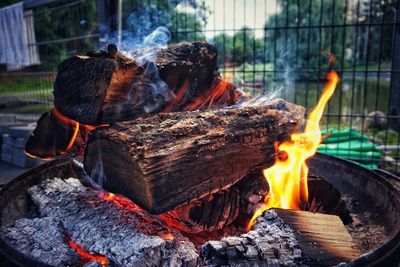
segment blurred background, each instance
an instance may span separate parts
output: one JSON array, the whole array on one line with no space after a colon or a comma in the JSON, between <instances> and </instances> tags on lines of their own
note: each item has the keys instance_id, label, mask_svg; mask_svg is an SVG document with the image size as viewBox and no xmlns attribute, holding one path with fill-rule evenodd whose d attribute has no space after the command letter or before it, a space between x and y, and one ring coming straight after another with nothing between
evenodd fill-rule
<instances>
[{"instance_id":1,"label":"blurred background","mask_svg":"<svg viewBox=\"0 0 400 267\"><path fill-rule=\"evenodd\" d=\"M339 156L354 161L368 168L381 168L396 173L400 172L400 137L399 132L400 108L400 1L392 0L202 0L72 0L68 1L46 0L30 0L22 3L28 47L27 63L16 61L15 56L5 55L5 48L12 52L20 49L15 42L0 39L0 52L10 60L0 61L0 124L7 125L22 121L33 121L52 107L52 88L58 64L68 57L95 49L101 49L111 42L116 43L122 51L137 47L149 33L159 26L166 26L171 34L170 43L199 40L207 41L215 45L219 52L219 61L221 76L253 95L267 94L283 98L307 107L308 112L315 105L326 81L325 77L330 68L336 69L342 80L324 114L322 128L331 135L320 148L321 152ZM0 2L0 21L9 20L6 10L20 1L5 0ZM327 62L333 55L336 59L332 65Z\"/></svg>"}]
</instances>

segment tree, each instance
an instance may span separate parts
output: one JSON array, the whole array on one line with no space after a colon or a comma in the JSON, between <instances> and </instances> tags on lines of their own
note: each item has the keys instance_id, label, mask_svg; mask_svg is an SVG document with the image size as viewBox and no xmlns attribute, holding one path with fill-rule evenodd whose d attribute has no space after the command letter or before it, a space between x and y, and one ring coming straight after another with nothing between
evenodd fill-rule
<instances>
[{"instance_id":1,"label":"tree","mask_svg":"<svg viewBox=\"0 0 400 267\"><path fill-rule=\"evenodd\" d=\"M223 33L214 37L212 41L211 41L216 48L218 52L218 63L219 65L223 65L225 63L233 62L233 56L232 58L233 52L233 40L232 36Z\"/></svg>"},{"instance_id":2,"label":"tree","mask_svg":"<svg viewBox=\"0 0 400 267\"><path fill-rule=\"evenodd\" d=\"M150 0L144 1L136 0L124 1L126 8L123 9L123 27L125 30L125 34L130 36L130 41L135 38L134 42L138 42L158 27L163 26L168 28L171 34L171 42L187 41L200 40L204 40L204 36L202 32L203 27L206 22L206 15L208 10L203 4L199 4L197 0L178 0L170 1ZM180 7L185 7L191 9L193 13L182 12L183 8L177 8Z\"/></svg>"},{"instance_id":3,"label":"tree","mask_svg":"<svg viewBox=\"0 0 400 267\"><path fill-rule=\"evenodd\" d=\"M275 64L275 70L282 74L289 69L292 73L297 75L297 78L318 78L318 71L313 71L324 65L328 65L325 54L331 53L338 56L343 55L343 29L348 35L352 28L342 28L324 27L327 25L339 25L343 23L345 14L345 1L326 0L322 1L312 1L312 5L300 5L295 1L288 1L278 0L278 3L281 7L279 12L271 16L265 24L266 37L269 57ZM317 26L308 28L302 30L297 30L295 26L308 26Z\"/></svg>"},{"instance_id":4,"label":"tree","mask_svg":"<svg viewBox=\"0 0 400 267\"><path fill-rule=\"evenodd\" d=\"M396 11L395 6L395 1L388 0L384 1L380 0L369 0L371 1L360 3L356 8L356 12L358 16L358 22L360 23L359 32L359 43L357 48L359 52L358 55L357 60L362 62L375 63L379 62L379 60L385 61L391 60L393 30L393 26L384 26L385 23L389 24L394 22L394 16Z\"/></svg>"},{"instance_id":5,"label":"tree","mask_svg":"<svg viewBox=\"0 0 400 267\"><path fill-rule=\"evenodd\" d=\"M240 65L244 63L255 63L255 61L264 63L267 58L264 54L264 43L262 39L256 39L251 29L245 27L235 33L233 36L225 34L219 34L213 38L212 42L216 47L219 53L218 62L219 64L228 63L232 63L236 65Z\"/></svg>"}]
</instances>

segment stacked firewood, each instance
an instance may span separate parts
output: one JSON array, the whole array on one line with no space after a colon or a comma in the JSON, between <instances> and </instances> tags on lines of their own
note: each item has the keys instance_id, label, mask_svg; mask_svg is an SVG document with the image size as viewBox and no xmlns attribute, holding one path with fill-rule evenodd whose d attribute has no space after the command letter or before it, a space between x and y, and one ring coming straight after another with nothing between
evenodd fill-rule
<instances>
[{"instance_id":1,"label":"stacked firewood","mask_svg":"<svg viewBox=\"0 0 400 267\"><path fill-rule=\"evenodd\" d=\"M239 210L245 210L249 216L262 203L267 192L265 183L259 174L261 168L272 165L275 153L274 144L289 139L291 134L299 130L304 114L304 108L279 99L272 100L260 105L236 105L248 97L233 85L221 79L217 67L217 51L212 45L202 42L174 44L159 50L156 58L139 61L125 57L111 44L106 51L90 52L85 56L74 56L62 62L58 68L58 74L54 84L54 108L39 119L37 127L26 144L26 153L41 158L52 158L63 154L83 155L85 171L108 191L125 195L149 213L158 214L166 220L174 221L176 228L190 233L220 229L238 218ZM249 187L249 183L264 184L261 188ZM139 49L135 54L145 53Z\"/></svg>"}]
</instances>

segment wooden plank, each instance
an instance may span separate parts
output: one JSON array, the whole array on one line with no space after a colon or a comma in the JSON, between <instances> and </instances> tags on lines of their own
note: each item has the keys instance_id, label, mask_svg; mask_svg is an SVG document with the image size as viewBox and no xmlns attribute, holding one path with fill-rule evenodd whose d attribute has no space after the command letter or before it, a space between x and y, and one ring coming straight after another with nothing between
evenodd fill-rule
<instances>
[{"instance_id":1,"label":"wooden plank","mask_svg":"<svg viewBox=\"0 0 400 267\"><path fill-rule=\"evenodd\" d=\"M315 264L334 265L341 261L347 261L352 260L358 257L360 253L339 216L326 214L303 211L276 209L278 216L295 231L300 244L300 248L304 253L310 264Z\"/></svg>"}]
</instances>

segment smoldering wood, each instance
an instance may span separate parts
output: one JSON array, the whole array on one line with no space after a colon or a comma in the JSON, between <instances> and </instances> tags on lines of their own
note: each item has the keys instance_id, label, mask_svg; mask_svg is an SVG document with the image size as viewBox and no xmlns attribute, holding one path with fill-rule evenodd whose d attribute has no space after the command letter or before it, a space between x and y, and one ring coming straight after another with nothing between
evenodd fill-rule
<instances>
[{"instance_id":1,"label":"smoldering wood","mask_svg":"<svg viewBox=\"0 0 400 267\"><path fill-rule=\"evenodd\" d=\"M294 231L279 217L275 211L271 210L265 212L262 216L258 217L252 230L239 236L233 236L222 238L221 240L209 241L203 245L200 254L200 259L206 264L210 266L245 266L251 263L251 266L264 266L295 265L299 263L302 258L303 253L296 238Z\"/></svg>"},{"instance_id":2,"label":"smoldering wood","mask_svg":"<svg viewBox=\"0 0 400 267\"><path fill-rule=\"evenodd\" d=\"M239 191L235 188L232 187L210 195L177 208L170 212L159 215L161 219L174 222L174 226L182 231L189 233L198 233L204 231L210 231L219 230L229 225L237 218L239 211Z\"/></svg>"},{"instance_id":3,"label":"smoldering wood","mask_svg":"<svg viewBox=\"0 0 400 267\"><path fill-rule=\"evenodd\" d=\"M105 180L104 187L109 191L123 194L148 211L157 214L169 211L180 205L219 191L233 185L257 165L268 166L274 162L274 142L288 140L291 134L299 129L305 108L277 99L263 106L236 108L199 112L181 112L166 114L160 114L150 117L133 121L116 123L109 127L97 130L88 143L84 160L85 170L95 178L99 173Z\"/></svg>"},{"instance_id":4,"label":"smoldering wood","mask_svg":"<svg viewBox=\"0 0 400 267\"><path fill-rule=\"evenodd\" d=\"M170 45L165 48L155 47L131 51L131 56L136 58L129 58L119 53L115 45L109 45L108 51L89 51L86 56L72 56L59 64L57 77L54 84L54 105L63 116L80 123L92 126L133 119L155 113L197 109L225 107L243 99L242 92L233 85L221 80L216 65L217 51L212 45L203 42L183 43ZM72 135L73 129L54 121L51 117L51 111L42 115L35 131L35 135L31 136L26 149L31 155L42 158L47 158L65 154L65 143L69 142L68 136ZM83 128L78 135L85 144L85 132ZM76 144L78 151L82 144Z\"/></svg>"},{"instance_id":5,"label":"smoldering wood","mask_svg":"<svg viewBox=\"0 0 400 267\"><path fill-rule=\"evenodd\" d=\"M360 254L358 250L354 248L354 244L347 230L338 216L304 211L283 210L279 209L268 210L256 219L256 222L251 231L236 237L229 237L216 241L210 241L203 245L200 256L203 261L209 265L238 265L242 264L246 265L249 261L256 266L265 266L265 264L278 265L294 265L331 266L357 258Z\"/></svg>"},{"instance_id":6,"label":"smoldering wood","mask_svg":"<svg viewBox=\"0 0 400 267\"><path fill-rule=\"evenodd\" d=\"M228 188L193 201L188 204L183 205L170 212L165 213L159 216L167 220L173 221L179 230L189 233L198 233L202 231L211 232L217 230L225 229L234 222L237 227L245 228L249 220L257 209L263 206L265 198L269 190L267 180L263 177L261 168L255 168L237 183Z\"/></svg>"},{"instance_id":7,"label":"smoldering wood","mask_svg":"<svg viewBox=\"0 0 400 267\"><path fill-rule=\"evenodd\" d=\"M58 155L63 155L68 152L71 156L83 154L83 150L87 140L87 131L85 128L77 126L76 123L70 122L63 122L54 117L51 111L42 115L39 119L36 127L28 139L25 145L25 151L30 155L44 159L53 158ZM78 132L75 136L75 132L77 127L79 128ZM74 143L70 145L71 139L74 139Z\"/></svg>"},{"instance_id":8,"label":"smoldering wood","mask_svg":"<svg viewBox=\"0 0 400 267\"><path fill-rule=\"evenodd\" d=\"M108 123L132 119L148 114L162 112L166 107L168 112L181 110L206 91L214 84L220 82L217 70L217 51L214 46L204 42L185 42L167 46L166 48L154 47L130 52L134 58L125 57L117 51L115 46L109 46L109 51L89 52L87 56L75 56L68 59L59 64L57 77L54 86L54 104L64 115L81 123L92 125ZM226 105L233 104L235 96L235 88L232 84L228 89L228 95L233 99L228 99ZM136 59L143 57L143 54L153 55L144 61ZM168 107L172 103L175 105Z\"/></svg>"},{"instance_id":9,"label":"smoldering wood","mask_svg":"<svg viewBox=\"0 0 400 267\"><path fill-rule=\"evenodd\" d=\"M249 220L255 212L255 211L263 206L265 197L266 197L269 191L269 188L267 180L264 177L260 168L256 168L249 172L246 176L233 186L235 188L240 192L240 218L246 225Z\"/></svg>"},{"instance_id":10,"label":"smoldering wood","mask_svg":"<svg viewBox=\"0 0 400 267\"><path fill-rule=\"evenodd\" d=\"M157 218L141 210L130 210L99 197L98 192L85 187L75 178L63 179L55 178L50 179L30 188L28 192L33 201L38 206L38 217L32 218L23 218L18 220L12 225L1 228L2 238L12 247L40 262L55 266L76 266L81 260L78 254L68 245L65 230L69 233L73 241L83 247L87 252L106 256L112 266L195 266L198 254L193 244L177 232L169 229ZM174 240L164 239L163 234L173 234Z\"/></svg>"}]
</instances>

